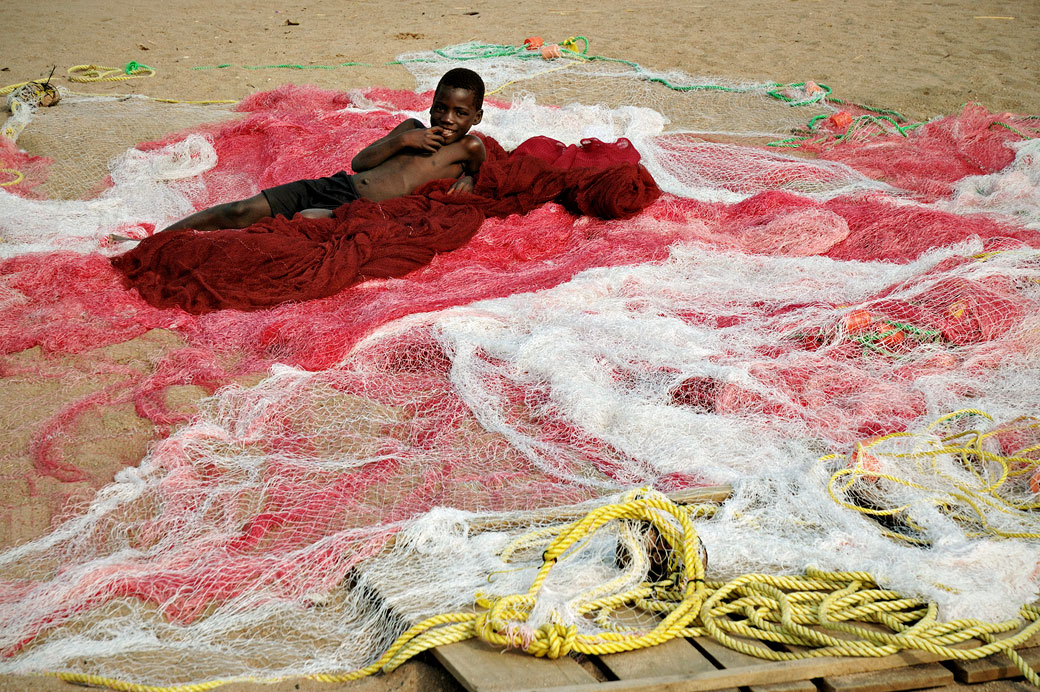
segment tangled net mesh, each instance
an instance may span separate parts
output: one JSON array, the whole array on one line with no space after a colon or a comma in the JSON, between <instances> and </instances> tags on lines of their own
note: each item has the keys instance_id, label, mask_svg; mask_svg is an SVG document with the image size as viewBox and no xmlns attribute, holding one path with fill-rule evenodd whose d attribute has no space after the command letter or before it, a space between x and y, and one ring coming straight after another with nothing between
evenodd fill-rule
<instances>
[{"instance_id":1,"label":"tangled net mesh","mask_svg":"<svg viewBox=\"0 0 1040 692\"><path fill-rule=\"evenodd\" d=\"M290 86L251 96L234 110L153 104L127 120L164 120L112 159L105 175L70 154L77 130L108 136L100 121L141 106L135 101L63 102L11 142L0 143L0 168L19 170L24 180L0 189L0 395L5 401L4 523L0 559L0 671L76 673L153 686L335 673L369 666L412 622L527 589L546 547L538 535L637 487L672 493L725 485L730 499L696 521L714 581L754 572L791 576L810 569L870 572L880 585L936 604L940 618L1013 619L1040 587L1038 500L1040 441L1040 173L1036 119L973 107L902 133L867 124L842 141L817 127L794 153L760 146L762 135L781 140L815 117L856 110L795 86L714 84L718 89L674 90L705 81L590 60L555 63L457 48L401 59L417 78L417 94L375 88L342 93ZM491 94L480 129L509 148L538 133L564 140L630 138L667 195L626 222L576 218L554 203L521 217L488 220L469 244L400 279L368 282L324 299L259 311L194 315L151 307L122 286L108 262L111 232L139 238L191 211L290 180L332 173L406 116L422 116L434 78L460 63L482 72ZM656 569L646 525L632 522L594 534L558 564L520 628L561 623L591 637L618 629L610 617L586 617L581 600L629 590Z\"/></svg>"}]
</instances>

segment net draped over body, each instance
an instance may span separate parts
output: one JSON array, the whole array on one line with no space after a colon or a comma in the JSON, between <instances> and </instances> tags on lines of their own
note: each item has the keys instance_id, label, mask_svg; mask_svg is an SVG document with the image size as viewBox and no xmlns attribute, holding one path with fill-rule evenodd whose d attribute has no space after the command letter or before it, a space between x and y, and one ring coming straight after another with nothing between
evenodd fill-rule
<instances>
[{"instance_id":1,"label":"net draped over body","mask_svg":"<svg viewBox=\"0 0 1040 692\"><path fill-rule=\"evenodd\" d=\"M639 155L627 140L611 144L587 139L580 148L543 137L531 140L509 156L493 139L485 138L488 159L472 192L454 195L445 194L452 181L433 181L411 195L378 203L360 198L339 208L332 219L275 216L247 228L202 232L187 229L167 230L145 239L132 250L113 259L113 264L148 302L158 307L180 306L192 314L227 308L259 309L282 303L326 297L364 279L398 277L429 263L437 253L457 249L476 233L485 217L525 213L548 201L557 200L576 212L609 219L631 217L657 199L660 192L649 173L637 163Z\"/></svg>"}]
</instances>

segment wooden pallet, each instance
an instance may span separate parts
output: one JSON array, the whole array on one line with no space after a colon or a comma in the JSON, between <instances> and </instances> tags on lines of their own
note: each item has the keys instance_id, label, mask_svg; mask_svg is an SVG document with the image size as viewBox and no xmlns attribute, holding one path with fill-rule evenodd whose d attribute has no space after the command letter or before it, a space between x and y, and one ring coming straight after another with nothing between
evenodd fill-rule
<instances>
[{"instance_id":1,"label":"wooden pallet","mask_svg":"<svg viewBox=\"0 0 1040 692\"><path fill-rule=\"evenodd\" d=\"M972 662L950 661L940 662L938 656L926 652L908 651L882 658L818 658L779 662L768 661L727 649L709 639L674 640L655 647L625 653L593 657L582 660L568 657L555 660L537 659L515 651L496 651L479 641L471 640L434 649L434 656L468 692L695 692L746 689L752 692L895 692L969 684L1017 677L1021 674L1006 656L998 655ZM1018 652L1034 667L1040 665L1040 640L1034 639Z\"/></svg>"},{"instance_id":2,"label":"wooden pallet","mask_svg":"<svg viewBox=\"0 0 1040 692\"><path fill-rule=\"evenodd\" d=\"M920 651L907 651L881 658L815 658L777 662L751 656L729 649L707 638L674 639L657 646L619 654L553 660L536 658L514 650L498 651L477 639L434 648L433 656L469 692L765 692L897 692L955 686L1020 677L1018 669L1003 654L974 662L942 661L940 656ZM561 521L577 519L588 513L586 507L568 507L517 514L504 523L499 517L470 526L472 531L498 530L530 524L531 519ZM669 497L678 503L723 502L731 494L728 485L671 493ZM1025 643L1019 652L1034 669L1040 666L1040 635ZM630 615L638 620L627 624L650 628L654 623L642 620L653 616ZM370 584L374 598L379 596L379 584ZM765 647L761 642L746 640L747 645ZM970 641L965 645L977 645L982 642ZM987 686L986 692L999 692ZM1029 685L1022 689L1036 690Z\"/></svg>"}]
</instances>

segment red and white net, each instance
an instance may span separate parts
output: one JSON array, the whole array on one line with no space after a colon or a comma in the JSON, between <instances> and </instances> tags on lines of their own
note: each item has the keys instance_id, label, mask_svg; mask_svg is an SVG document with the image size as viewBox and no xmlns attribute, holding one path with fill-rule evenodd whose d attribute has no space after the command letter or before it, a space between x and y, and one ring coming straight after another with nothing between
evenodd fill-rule
<instances>
[{"instance_id":1,"label":"red and white net","mask_svg":"<svg viewBox=\"0 0 1040 692\"><path fill-rule=\"evenodd\" d=\"M564 140L629 136L668 193L630 221L578 218L552 203L522 217L488 220L470 243L401 279L367 282L328 298L253 312L224 311L201 315L153 308L124 288L108 261L107 234L144 235L187 212L289 180L331 173L406 116L421 115L429 96L375 89L349 94L286 87L248 98L235 120L195 128L121 154L100 193L87 199L42 199L46 162L12 149L4 163L25 169L27 182L0 191L0 395L5 399L0 595L0 671L73 671L151 685L339 672L367 665L415 618L472 604L475 594L523 592L537 562L504 565L497 555L516 534L553 523L562 506L605 502L625 489L648 485L664 492L729 483L734 496L699 526L713 579L750 572L797 573L808 567L871 571L887 586L939 602L943 617L1009 618L1038 592L1037 448L1040 443L1040 243L1036 148L1021 136L1035 120L972 108L909 133L844 143L805 159L743 144L706 142L633 104L603 107L489 103L480 129L510 147L537 133ZM574 595L617 577L616 539L598 537L566 565L537 612L566 618ZM971 430L979 442L976 456L951 450ZM902 507L882 523L859 510ZM835 473L860 472L836 492Z\"/></svg>"}]
</instances>

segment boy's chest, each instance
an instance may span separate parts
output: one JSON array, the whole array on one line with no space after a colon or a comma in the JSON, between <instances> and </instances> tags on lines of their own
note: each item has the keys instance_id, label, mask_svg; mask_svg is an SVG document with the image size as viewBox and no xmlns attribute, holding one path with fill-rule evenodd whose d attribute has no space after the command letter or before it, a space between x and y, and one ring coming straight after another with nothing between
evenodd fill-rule
<instances>
[{"instance_id":1,"label":"boy's chest","mask_svg":"<svg viewBox=\"0 0 1040 692\"><path fill-rule=\"evenodd\" d=\"M401 165L412 170L425 170L431 172L457 171L463 162L464 152L461 147L453 144L441 148L435 152L430 153L404 154L400 157Z\"/></svg>"}]
</instances>

